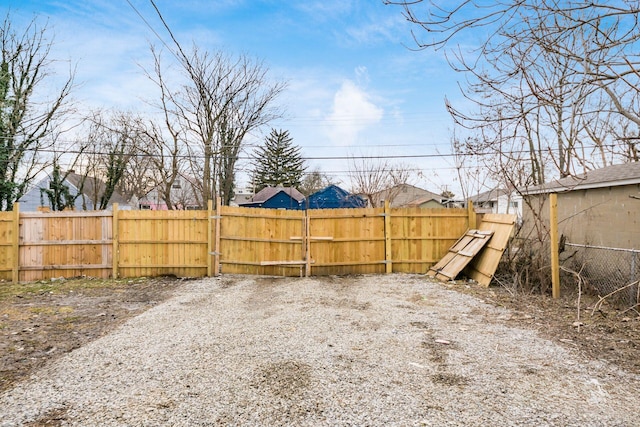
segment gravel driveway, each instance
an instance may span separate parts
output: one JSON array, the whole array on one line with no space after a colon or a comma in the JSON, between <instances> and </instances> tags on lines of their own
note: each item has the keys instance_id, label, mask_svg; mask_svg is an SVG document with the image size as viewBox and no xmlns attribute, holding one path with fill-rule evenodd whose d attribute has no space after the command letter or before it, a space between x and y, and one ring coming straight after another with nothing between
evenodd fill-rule
<instances>
[{"instance_id":1,"label":"gravel driveway","mask_svg":"<svg viewBox=\"0 0 640 427\"><path fill-rule=\"evenodd\" d=\"M0 425L160 426L255 425L340 426L636 426L640 421L640 378L596 361L585 361L570 350L538 337L535 332L506 326L509 313L416 275L372 276L315 278L265 278L234 276L188 282L170 300L135 317L114 332L64 356L0 396Z\"/></svg>"}]
</instances>

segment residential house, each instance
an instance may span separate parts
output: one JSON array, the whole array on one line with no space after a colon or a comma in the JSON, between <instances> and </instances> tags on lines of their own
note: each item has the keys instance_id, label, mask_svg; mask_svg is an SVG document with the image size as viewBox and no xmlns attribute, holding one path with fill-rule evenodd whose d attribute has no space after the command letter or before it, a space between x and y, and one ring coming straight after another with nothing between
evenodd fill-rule
<instances>
[{"instance_id":1,"label":"residential house","mask_svg":"<svg viewBox=\"0 0 640 427\"><path fill-rule=\"evenodd\" d=\"M353 195L336 185L329 185L329 186L310 195L307 200L306 207L309 209L323 209L346 208L360 208L366 206L366 201L361 196Z\"/></svg>"},{"instance_id":2,"label":"residential house","mask_svg":"<svg viewBox=\"0 0 640 427\"><path fill-rule=\"evenodd\" d=\"M274 209L288 209L297 210L304 209L304 203L305 199L304 195L294 188L278 186L276 187L266 187L253 196L249 202L240 204L241 207L269 208Z\"/></svg>"},{"instance_id":3,"label":"residential house","mask_svg":"<svg viewBox=\"0 0 640 427\"><path fill-rule=\"evenodd\" d=\"M432 208L444 208L445 206L441 201L441 197L436 198L428 196L422 197L414 200L406 204L404 207Z\"/></svg>"},{"instance_id":4,"label":"residential house","mask_svg":"<svg viewBox=\"0 0 640 427\"><path fill-rule=\"evenodd\" d=\"M425 204L431 207L436 206L432 201L437 202L440 206L435 207L445 207L441 204L443 197L437 194L409 184L399 184L387 189L373 194L372 197L375 207L379 207L383 206L385 200L389 200L391 207L400 207L415 206L415 203L419 204Z\"/></svg>"},{"instance_id":5,"label":"residential house","mask_svg":"<svg viewBox=\"0 0 640 427\"><path fill-rule=\"evenodd\" d=\"M254 195L252 192L246 190L242 190L236 193L235 193L229 204L231 206L237 207L247 203L250 203Z\"/></svg>"},{"instance_id":6,"label":"residential house","mask_svg":"<svg viewBox=\"0 0 640 427\"><path fill-rule=\"evenodd\" d=\"M97 178L87 177L71 172L66 175L66 177L63 182L70 190L71 196L79 195L75 200L74 210L93 210L98 209L101 197L105 189L105 183ZM20 206L20 210L25 212L43 210L49 209L49 203L46 195L42 190L50 188L52 177L47 175L19 199ZM121 210L131 209L127 200L115 190L108 203L107 209L110 209L113 203L118 203Z\"/></svg>"},{"instance_id":7,"label":"residential house","mask_svg":"<svg viewBox=\"0 0 640 427\"><path fill-rule=\"evenodd\" d=\"M171 194L171 200L174 209L195 210L206 208L201 206L194 194L193 186L188 178L184 177L179 177L172 183ZM160 185L150 191L138 200L137 208L143 210L168 210L167 204L163 197Z\"/></svg>"},{"instance_id":8,"label":"residential house","mask_svg":"<svg viewBox=\"0 0 640 427\"><path fill-rule=\"evenodd\" d=\"M567 242L581 244L627 249L640 249L640 162L632 162L602 168L584 173L575 177L569 177L524 190L525 206L523 214L525 226L533 227L534 216L539 215L546 224L549 220L549 212L548 197L550 193L557 193L558 231L565 236Z\"/></svg>"},{"instance_id":9,"label":"residential house","mask_svg":"<svg viewBox=\"0 0 640 427\"><path fill-rule=\"evenodd\" d=\"M523 206L522 196L516 191L500 188L495 188L490 190L469 198L472 202L475 210L478 213L516 214L519 221L522 219L522 204Z\"/></svg>"}]
</instances>

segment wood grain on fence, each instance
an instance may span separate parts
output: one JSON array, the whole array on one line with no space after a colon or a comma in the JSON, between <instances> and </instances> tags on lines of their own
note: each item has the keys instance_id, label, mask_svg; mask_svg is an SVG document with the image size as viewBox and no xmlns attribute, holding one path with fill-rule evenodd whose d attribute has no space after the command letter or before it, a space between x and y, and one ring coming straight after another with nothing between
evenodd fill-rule
<instances>
[{"instance_id":1,"label":"wood grain on fence","mask_svg":"<svg viewBox=\"0 0 640 427\"><path fill-rule=\"evenodd\" d=\"M60 277L74 277L82 275L100 277L108 276L112 266L111 254L112 234L112 216L110 212L100 211L90 211L84 212L64 211L51 213L31 212L20 213L19 218L19 280L30 281Z\"/></svg>"},{"instance_id":2,"label":"wood grain on fence","mask_svg":"<svg viewBox=\"0 0 640 427\"><path fill-rule=\"evenodd\" d=\"M361 209L339 209L311 210L307 211L310 224L309 237L311 250L312 270L314 275L327 275L385 273L385 257L384 208L363 208Z\"/></svg>"},{"instance_id":3,"label":"wood grain on fence","mask_svg":"<svg viewBox=\"0 0 640 427\"><path fill-rule=\"evenodd\" d=\"M472 212L464 209L375 208L296 211L218 206L215 211L210 203L205 211L138 211L118 210L117 204L112 211L63 212L41 213L0 212L0 279L30 281L62 276L127 277L153 276L170 274L185 277L200 277L222 273L274 275L327 275L395 272L424 273L444 255L448 249L467 229Z\"/></svg>"},{"instance_id":4,"label":"wood grain on fence","mask_svg":"<svg viewBox=\"0 0 640 427\"><path fill-rule=\"evenodd\" d=\"M122 277L133 277L167 275L175 275L183 277L202 277L207 275L209 259L208 212L191 210L185 211L124 211L118 211L118 263L117 267L118 275Z\"/></svg>"},{"instance_id":5,"label":"wood grain on fence","mask_svg":"<svg viewBox=\"0 0 640 427\"><path fill-rule=\"evenodd\" d=\"M412 273L425 273L446 254L450 246L456 242L468 228L469 220L468 212L464 209L426 209L414 207L416 208L392 208L390 212L391 233L391 255L393 263L393 272Z\"/></svg>"},{"instance_id":6,"label":"wood grain on fence","mask_svg":"<svg viewBox=\"0 0 640 427\"><path fill-rule=\"evenodd\" d=\"M17 266L17 258L18 236L19 236L17 224L16 212L0 212L0 280L13 281Z\"/></svg>"},{"instance_id":7,"label":"wood grain on fence","mask_svg":"<svg viewBox=\"0 0 640 427\"><path fill-rule=\"evenodd\" d=\"M304 211L249 208L229 207L223 206L220 210L220 260L222 273L276 275L299 275L301 268L304 268Z\"/></svg>"}]
</instances>

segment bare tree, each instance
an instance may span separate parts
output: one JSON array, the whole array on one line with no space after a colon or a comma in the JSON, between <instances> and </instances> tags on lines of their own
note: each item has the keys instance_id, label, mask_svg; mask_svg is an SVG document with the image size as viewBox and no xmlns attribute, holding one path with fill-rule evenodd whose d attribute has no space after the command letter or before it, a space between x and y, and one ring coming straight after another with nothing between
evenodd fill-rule
<instances>
[{"instance_id":1,"label":"bare tree","mask_svg":"<svg viewBox=\"0 0 640 427\"><path fill-rule=\"evenodd\" d=\"M301 184L299 188L300 192L307 197L312 194L328 186L336 183L330 176L322 172L318 167L309 172L303 176Z\"/></svg>"},{"instance_id":2,"label":"bare tree","mask_svg":"<svg viewBox=\"0 0 640 427\"><path fill-rule=\"evenodd\" d=\"M237 164L247 135L280 116L280 112L274 105L275 100L285 87L283 83L270 83L267 79L268 68L261 62L243 55L233 58L221 52L211 54L194 47L192 55L187 56L182 53L178 56L186 76L186 83L178 89L173 88L162 76L159 55L155 54L156 64L154 80L160 88L164 133L169 136L170 146L163 142L173 161L187 149L192 177L199 177L198 186L199 199L202 204L220 194L227 205L233 196ZM171 176L177 176L175 166L167 169ZM155 138L159 143L162 135L156 132Z\"/></svg>"},{"instance_id":3,"label":"bare tree","mask_svg":"<svg viewBox=\"0 0 640 427\"><path fill-rule=\"evenodd\" d=\"M144 125L144 143L141 147L144 156L152 166L152 172L150 176L159 195L170 210L175 208L176 204L173 196L176 192L174 187L181 176L186 175L187 163L183 160L189 160L186 136L186 131L181 125L183 112L177 104L175 96L178 89L172 88L167 81L162 65L161 54L152 45L151 50L154 60L154 68L152 72L145 71L146 76L156 85L159 91L159 98L153 103L159 113L158 118L149 118ZM193 164L197 164L199 160L195 159Z\"/></svg>"},{"instance_id":4,"label":"bare tree","mask_svg":"<svg viewBox=\"0 0 640 427\"><path fill-rule=\"evenodd\" d=\"M377 207L381 206L385 199L392 202L400 190L399 185L408 183L412 177L411 167L400 163L395 164L386 159L378 159L370 157L362 156L358 158L351 158L349 166L349 175L351 182L351 193L359 195L365 198L371 207Z\"/></svg>"},{"instance_id":5,"label":"bare tree","mask_svg":"<svg viewBox=\"0 0 640 427\"><path fill-rule=\"evenodd\" d=\"M234 59L221 53L212 56L206 53L201 54L195 49L190 63L194 66L188 71L193 85L185 87L184 96L178 101L181 109L185 113L182 118L188 131L188 140L194 142L189 146L200 151L195 153L202 159L202 200L213 199L216 193L221 193L226 205L233 196L233 187L235 175L235 166L242 148L245 136L250 132L269 122L278 116L277 110L271 106L284 87L281 83L269 84L266 79L267 68L261 63L244 56Z\"/></svg>"},{"instance_id":6,"label":"bare tree","mask_svg":"<svg viewBox=\"0 0 640 427\"><path fill-rule=\"evenodd\" d=\"M483 162L484 157L480 156L470 155L466 149L469 146L477 146L478 142L474 141L472 137L468 137L461 139L454 133L451 139L451 148L453 155L453 164L460 187L461 193L458 197L462 200L466 200L473 195L481 192L490 178L490 174ZM451 199L453 196L446 198Z\"/></svg>"},{"instance_id":7,"label":"bare tree","mask_svg":"<svg viewBox=\"0 0 640 427\"><path fill-rule=\"evenodd\" d=\"M476 111L464 112L448 102L448 108L458 123L476 132L481 146L469 147L468 153L516 157L523 149L528 154L521 159L528 162L529 182L535 185L544 182L548 173L555 177L568 176L616 161L634 160L637 133L628 135L630 123L635 130L639 123L640 57L637 53L640 34L638 15L640 7L637 3L620 0L604 3L497 0L490 4L469 0L459 0L443 6L437 2L417 1L385 1L389 4L401 5L406 18L427 32L413 33L419 48L446 48L451 67L467 76L467 84L462 87L463 94L477 106ZM484 36L475 38L475 50L450 49L456 41L467 40L471 30Z\"/></svg>"},{"instance_id":8,"label":"bare tree","mask_svg":"<svg viewBox=\"0 0 640 427\"><path fill-rule=\"evenodd\" d=\"M141 137L139 146L140 152L135 155L130 156L125 168L125 171L117 186L116 190L127 200L140 199L151 191L155 186L157 181L154 176L156 172L154 163L155 157L147 154L145 147L145 138Z\"/></svg>"},{"instance_id":9,"label":"bare tree","mask_svg":"<svg viewBox=\"0 0 640 427\"><path fill-rule=\"evenodd\" d=\"M203 203L219 194L223 197L223 203L227 204L233 198L236 164L246 136L250 133L280 116L280 112L274 105L275 100L285 87L283 82L271 82L267 80L268 69L264 63L244 55L233 57L220 52L212 53L201 50L194 46L191 53L187 54L170 29L155 2L151 0L152 5L170 36L175 48L173 52L185 74L187 82L173 98L181 123L186 131L187 142L191 151L192 171L200 173L202 177L200 191Z\"/></svg>"},{"instance_id":10,"label":"bare tree","mask_svg":"<svg viewBox=\"0 0 640 427\"><path fill-rule=\"evenodd\" d=\"M8 14L0 29L0 45L2 57L0 64L0 210L11 210L15 201L25 194L30 184L40 171L52 164L56 141L61 127L61 122L71 111L69 100L73 79L73 72L57 91L53 90L53 99L42 99L41 90L52 91L46 79L50 76L49 69L51 62L49 58L53 42L47 38L47 27L38 25L35 19L22 30L14 29Z\"/></svg>"},{"instance_id":11,"label":"bare tree","mask_svg":"<svg viewBox=\"0 0 640 427\"><path fill-rule=\"evenodd\" d=\"M142 119L130 113L96 111L88 118L89 126L86 138L92 149L85 151L78 166L86 192L83 198L83 210L92 209L103 210L107 208L112 197L124 177L131 159L139 154L138 147L142 144L138 143L144 136L142 132Z\"/></svg>"}]
</instances>

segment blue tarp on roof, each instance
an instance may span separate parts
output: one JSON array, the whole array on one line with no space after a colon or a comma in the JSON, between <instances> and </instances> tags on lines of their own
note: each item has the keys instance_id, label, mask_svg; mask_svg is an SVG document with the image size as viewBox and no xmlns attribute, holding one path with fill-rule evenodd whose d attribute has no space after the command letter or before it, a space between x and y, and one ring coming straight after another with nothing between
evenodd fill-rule
<instances>
[{"instance_id":1,"label":"blue tarp on roof","mask_svg":"<svg viewBox=\"0 0 640 427\"><path fill-rule=\"evenodd\" d=\"M308 197L307 207L310 209L353 208L361 208L366 206L366 202L362 197L348 193L347 191L335 185L331 185L314 193Z\"/></svg>"}]
</instances>

